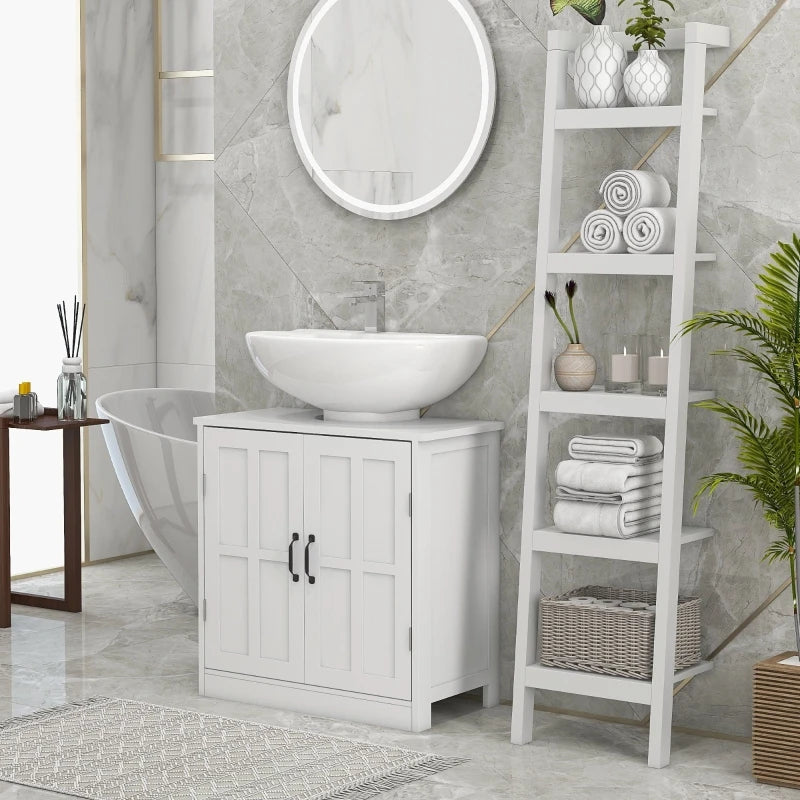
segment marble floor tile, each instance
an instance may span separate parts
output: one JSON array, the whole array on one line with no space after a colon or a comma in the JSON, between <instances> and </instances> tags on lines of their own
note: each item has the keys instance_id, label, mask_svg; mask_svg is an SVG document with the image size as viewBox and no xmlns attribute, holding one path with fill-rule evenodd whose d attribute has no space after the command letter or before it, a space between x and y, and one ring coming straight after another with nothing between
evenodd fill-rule
<instances>
[{"instance_id":1,"label":"marble floor tile","mask_svg":"<svg viewBox=\"0 0 800 800\"><path fill-rule=\"evenodd\" d=\"M774 800L796 797L793 791L754 784L749 773L749 746L740 743L675 734L672 767L660 771L646 768L647 732L634 727L545 713L537 714L534 744L520 748L509 744L511 709L506 705L484 710L475 696L461 696L435 705L432 730L415 734L198 696L197 689L197 613L155 556L149 555L84 569L85 611L77 615L14 606L11 630L0 630L0 718L29 714L39 709L95 695L117 696L266 723L470 759L467 763L380 796L386 800L623 800ZM0 799L39 800L61 796L0 782ZM57 579L49 576L25 581L26 588L35 592Z\"/></svg>"}]
</instances>

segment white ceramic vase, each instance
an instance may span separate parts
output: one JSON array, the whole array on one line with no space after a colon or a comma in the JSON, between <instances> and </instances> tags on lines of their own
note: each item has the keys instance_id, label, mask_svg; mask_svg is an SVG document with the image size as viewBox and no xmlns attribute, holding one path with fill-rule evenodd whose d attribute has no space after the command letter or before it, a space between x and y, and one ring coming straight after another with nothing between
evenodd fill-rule
<instances>
[{"instance_id":1,"label":"white ceramic vase","mask_svg":"<svg viewBox=\"0 0 800 800\"><path fill-rule=\"evenodd\" d=\"M592 387L596 374L596 362L594 357L586 350L582 344L570 344L554 361L554 373L556 382L563 391L587 391Z\"/></svg>"},{"instance_id":2,"label":"white ceramic vase","mask_svg":"<svg viewBox=\"0 0 800 800\"><path fill-rule=\"evenodd\" d=\"M606 25L594 26L592 33L578 46L575 55L574 84L578 100L586 108L606 108L619 106L624 97L623 76L627 61L625 51L614 37L610 26Z\"/></svg>"},{"instance_id":3,"label":"white ceramic vase","mask_svg":"<svg viewBox=\"0 0 800 800\"><path fill-rule=\"evenodd\" d=\"M640 49L637 57L626 69L624 73L624 87L626 96L632 105L640 107L661 106L665 101L670 91L672 79L670 67L660 58L658 50L650 49Z\"/></svg>"}]
</instances>

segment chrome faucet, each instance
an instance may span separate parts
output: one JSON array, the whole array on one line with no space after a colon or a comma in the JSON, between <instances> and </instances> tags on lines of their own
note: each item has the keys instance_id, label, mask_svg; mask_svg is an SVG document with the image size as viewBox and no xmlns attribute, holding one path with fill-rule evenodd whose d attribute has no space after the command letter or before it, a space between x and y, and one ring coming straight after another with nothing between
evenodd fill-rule
<instances>
[{"instance_id":1,"label":"chrome faucet","mask_svg":"<svg viewBox=\"0 0 800 800\"><path fill-rule=\"evenodd\" d=\"M353 306L366 304L364 332L384 332L385 308L385 283L381 281L355 281L355 283L363 284L366 288L366 295L350 297Z\"/></svg>"}]
</instances>

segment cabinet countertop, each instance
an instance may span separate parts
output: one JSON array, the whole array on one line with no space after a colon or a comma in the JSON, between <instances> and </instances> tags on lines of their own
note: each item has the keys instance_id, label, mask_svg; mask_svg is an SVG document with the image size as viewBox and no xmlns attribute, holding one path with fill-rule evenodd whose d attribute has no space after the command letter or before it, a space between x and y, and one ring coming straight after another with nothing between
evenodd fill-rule
<instances>
[{"instance_id":1,"label":"cabinet countertop","mask_svg":"<svg viewBox=\"0 0 800 800\"><path fill-rule=\"evenodd\" d=\"M193 420L198 427L213 427L270 431L407 441L431 441L504 430L504 423L497 421L463 420L429 417L403 422L372 423L354 422L324 421L321 417L322 412L316 409L272 408L197 417Z\"/></svg>"}]
</instances>

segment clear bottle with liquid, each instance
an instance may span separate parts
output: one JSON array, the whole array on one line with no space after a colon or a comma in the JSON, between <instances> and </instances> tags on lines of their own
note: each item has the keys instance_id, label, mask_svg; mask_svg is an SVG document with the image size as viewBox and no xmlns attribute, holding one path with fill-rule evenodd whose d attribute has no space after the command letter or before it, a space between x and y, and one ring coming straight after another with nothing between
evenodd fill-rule
<instances>
[{"instance_id":1,"label":"clear bottle with liquid","mask_svg":"<svg viewBox=\"0 0 800 800\"><path fill-rule=\"evenodd\" d=\"M86 379L82 372L82 358L63 358L62 363L62 372L57 381L57 401L58 419L63 420L85 420L87 412L87 386Z\"/></svg>"}]
</instances>

